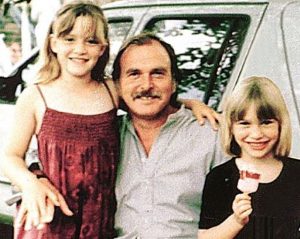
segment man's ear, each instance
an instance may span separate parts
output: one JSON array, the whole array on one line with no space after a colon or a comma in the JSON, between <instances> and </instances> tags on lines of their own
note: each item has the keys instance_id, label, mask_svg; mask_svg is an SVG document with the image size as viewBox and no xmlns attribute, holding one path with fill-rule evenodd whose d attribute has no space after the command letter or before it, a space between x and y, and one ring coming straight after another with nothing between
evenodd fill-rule
<instances>
[{"instance_id":1,"label":"man's ear","mask_svg":"<svg viewBox=\"0 0 300 239\"><path fill-rule=\"evenodd\" d=\"M175 93L177 88L177 84L174 78L172 81L172 93Z\"/></svg>"}]
</instances>

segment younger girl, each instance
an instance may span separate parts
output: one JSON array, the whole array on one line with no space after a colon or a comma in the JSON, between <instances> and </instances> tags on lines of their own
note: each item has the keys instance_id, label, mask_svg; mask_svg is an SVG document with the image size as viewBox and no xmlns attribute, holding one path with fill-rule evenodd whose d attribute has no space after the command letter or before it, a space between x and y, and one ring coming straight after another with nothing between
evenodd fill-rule
<instances>
[{"instance_id":1,"label":"younger girl","mask_svg":"<svg viewBox=\"0 0 300 239\"><path fill-rule=\"evenodd\" d=\"M15 122L4 153L3 169L12 182L20 188L23 193L21 211L27 210L25 230L21 227L15 231L15 238L45 238L49 239L68 238L113 238L113 221L115 209L115 199L114 192L116 165L118 157L118 140L116 116L117 95L112 82L104 79L104 68L108 60L109 48L107 23L99 7L88 2L75 2L64 6L57 14L48 34L42 54L43 64L39 73L38 84L28 87L19 98L16 107ZM36 133L38 143L39 157L43 167L43 176L47 177L55 187L41 182L35 175L28 171L23 159L31 138ZM46 206L50 199L63 210L57 210L51 223L46 225L40 230L31 227L32 222L36 227L40 222L40 216L45 214L45 210L54 209Z\"/></svg>"},{"instance_id":2,"label":"younger girl","mask_svg":"<svg viewBox=\"0 0 300 239\"><path fill-rule=\"evenodd\" d=\"M271 80L261 77L251 77L241 83L232 94L224 110L223 119L221 126L222 144L226 153L234 157L231 160L215 168L207 175L203 195L203 201L200 218L198 238L203 239L207 238L212 239L248 238L255 239L294 239L300 237L299 227L300 219L300 161L288 157L291 145L291 127L287 108L279 90ZM237 187L240 169L255 168L260 175L260 182L257 191L249 194L240 192Z\"/></svg>"}]
</instances>

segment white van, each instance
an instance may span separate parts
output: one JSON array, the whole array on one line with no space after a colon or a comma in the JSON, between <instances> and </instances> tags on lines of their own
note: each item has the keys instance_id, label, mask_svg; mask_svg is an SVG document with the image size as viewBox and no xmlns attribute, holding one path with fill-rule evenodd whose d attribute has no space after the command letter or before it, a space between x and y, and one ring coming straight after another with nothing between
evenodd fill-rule
<instances>
[{"instance_id":1,"label":"white van","mask_svg":"<svg viewBox=\"0 0 300 239\"><path fill-rule=\"evenodd\" d=\"M183 73L183 78L179 86L180 96L184 98L197 98L202 100L219 111L222 111L222 106L225 98L241 80L249 76L256 75L265 76L273 79L280 88L287 102L291 116L293 128L293 143L291 157L300 158L300 117L299 113L300 97L300 0L182 0L178 1L170 0L129 0L127 1L119 1L102 6L110 26L110 32L112 59L125 39L143 31L155 32L159 37L172 44L178 57L179 66ZM6 111L13 109L13 104L16 99L16 89L20 89L27 80L22 71L36 56L32 56L17 67L15 72L8 77L0 77L0 108L0 114L3 119L0 129L1 137L5 136L6 123L10 123ZM7 214L7 208L2 200L6 198L3 196L4 186L0 184L1 195L0 204L0 214L12 215L12 208ZM36 49L33 54L37 55ZM4 143L2 138L0 143ZM2 178L3 183L6 178Z\"/></svg>"}]
</instances>

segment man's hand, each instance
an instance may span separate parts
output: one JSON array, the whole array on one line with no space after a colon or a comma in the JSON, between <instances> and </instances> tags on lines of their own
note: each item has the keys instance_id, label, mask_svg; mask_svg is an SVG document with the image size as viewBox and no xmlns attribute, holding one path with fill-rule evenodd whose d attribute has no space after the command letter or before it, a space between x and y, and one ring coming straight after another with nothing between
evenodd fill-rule
<instances>
[{"instance_id":1,"label":"man's hand","mask_svg":"<svg viewBox=\"0 0 300 239\"><path fill-rule=\"evenodd\" d=\"M220 114L219 114L211 108L202 102L198 100L194 99L180 99L180 103L181 101L186 107L187 108L191 109L194 115L197 119L200 125L202 125L204 124L206 119L210 122L211 125L214 130L218 130L220 118Z\"/></svg>"},{"instance_id":2,"label":"man's hand","mask_svg":"<svg viewBox=\"0 0 300 239\"><path fill-rule=\"evenodd\" d=\"M35 226L39 229L43 228L45 224L51 222L53 219L55 206L59 206L63 213L68 216L72 216L73 214L62 195L59 192L50 182L47 178L39 178L41 179L36 179L29 183L28 187L23 189L22 202L19 209L18 214L15 221L15 226L18 227L25 225L25 230L29 230L33 227L31 226Z\"/></svg>"}]
</instances>

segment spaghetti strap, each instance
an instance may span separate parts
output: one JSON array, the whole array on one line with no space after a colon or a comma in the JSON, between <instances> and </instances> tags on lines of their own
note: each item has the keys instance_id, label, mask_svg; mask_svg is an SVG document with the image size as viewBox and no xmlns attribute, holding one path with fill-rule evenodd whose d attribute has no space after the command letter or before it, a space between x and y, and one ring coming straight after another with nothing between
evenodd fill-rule
<instances>
[{"instance_id":1,"label":"spaghetti strap","mask_svg":"<svg viewBox=\"0 0 300 239\"><path fill-rule=\"evenodd\" d=\"M104 81L103 80L104 85L106 88L111 98L114 108L117 109L117 106L115 102L112 94L106 82Z\"/></svg>"},{"instance_id":2,"label":"spaghetti strap","mask_svg":"<svg viewBox=\"0 0 300 239\"><path fill-rule=\"evenodd\" d=\"M43 101L46 108L47 108L47 104L44 96L38 84L36 84L37 89L39 92Z\"/></svg>"}]
</instances>

